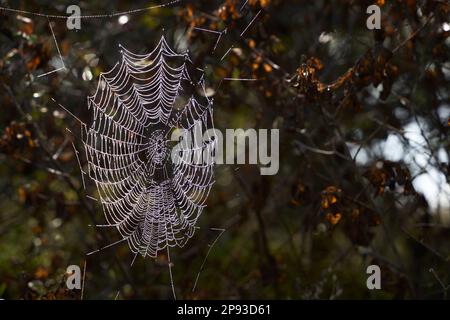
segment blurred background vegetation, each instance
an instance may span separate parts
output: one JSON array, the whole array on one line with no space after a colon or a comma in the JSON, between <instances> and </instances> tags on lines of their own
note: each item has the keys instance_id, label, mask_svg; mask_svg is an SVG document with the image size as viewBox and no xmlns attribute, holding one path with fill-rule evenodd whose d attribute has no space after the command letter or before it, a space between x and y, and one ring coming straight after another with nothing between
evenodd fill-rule
<instances>
[{"instance_id":1,"label":"blurred background vegetation","mask_svg":"<svg viewBox=\"0 0 450 320\"><path fill-rule=\"evenodd\" d=\"M52 98L83 120L90 117L85 98L94 92L100 72L109 70L119 58L119 43L136 53L151 51L163 33L178 51L188 48L195 65L206 70L208 88L215 100L215 123L217 128L280 128L280 172L274 176L261 176L256 165L216 166L216 183L208 200L208 207L199 220L200 229L184 248L171 250L176 297L188 299L254 299L447 298L450 281L449 141L450 111L450 2L441 0L316 1L298 0L189 0L121 17L81 20L81 30L68 30L64 19L0 11L0 297L6 299L81 299L81 291L65 289L66 266L86 264L83 299L172 299L166 255L162 254L155 260L138 258L131 269L132 255L125 243L89 256L85 254L120 238L115 230L97 230L88 225L105 222L100 205L85 196L96 192L91 186L85 192L72 142L81 151L78 122L54 102ZM2 7L64 16L67 5L77 3L84 15L119 12L156 5L161 2L112 0L104 3L83 1L0 1ZM382 269L382 291L366 289L366 268L375 263ZM382 8L382 30L367 30L367 6L376 3ZM49 26L50 20L67 69L41 77L37 76L62 66ZM193 285L210 245L214 244L193 292ZM217 34L199 31L196 27L223 32L216 49ZM225 77L258 79L258 81L221 81ZM227 229L217 240L218 232L211 228ZM260 13L241 38L240 33Z\"/></svg>"}]
</instances>

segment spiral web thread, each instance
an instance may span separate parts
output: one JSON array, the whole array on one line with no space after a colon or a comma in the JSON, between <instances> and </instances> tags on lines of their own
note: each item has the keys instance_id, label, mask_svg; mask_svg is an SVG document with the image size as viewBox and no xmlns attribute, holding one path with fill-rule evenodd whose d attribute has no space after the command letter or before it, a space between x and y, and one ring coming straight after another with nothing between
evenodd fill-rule
<instances>
[{"instance_id":1,"label":"spiral web thread","mask_svg":"<svg viewBox=\"0 0 450 320\"><path fill-rule=\"evenodd\" d=\"M132 252L136 255L156 257L161 250L176 246L181 247L194 235L196 222L206 205L206 200L214 182L212 161L195 161L191 155L199 153L213 155L216 139L206 130L213 128L213 100L207 97L203 75L196 83L190 78L192 64L187 51L181 54L177 53L170 48L163 36L155 49L148 54L135 54L121 47L122 60L109 71L101 74L95 95L88 97L88 108L93 110L93 118L82 139L88 164L88 175L96 185L107 223L99 227L116 227L123 238L117 242L127 241ZM172 162L171 153L172 143L168 139L175 129L190 133L199 129L206 134L201 142L184 143L179 151L182 160Z\"/></svg>"}]
</instances>

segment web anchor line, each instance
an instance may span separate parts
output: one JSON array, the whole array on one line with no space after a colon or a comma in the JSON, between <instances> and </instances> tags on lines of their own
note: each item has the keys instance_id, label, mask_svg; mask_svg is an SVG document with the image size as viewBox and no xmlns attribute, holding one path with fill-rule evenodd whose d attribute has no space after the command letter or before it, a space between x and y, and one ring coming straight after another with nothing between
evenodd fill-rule
<instances>
[{"instance_id":1,"label":"web anchor line","mask_svg":"<svg viewBox=\"0 0 450 320\"><path fill-rule=\"evenodd\" d=\"M222 38L222 36L226 34L227 32L227 28L221 31L212 30L199 27L195 27L192 29L208 33L210 33L218 35L217 38L217 39L213 48L212 53L214 53L219 43Z\"/></svg>"},{"instance_id":2,"label":"web anchor line","mask_svg":"<svg viewBox=\"0 0 450 320\"><path fill-rule=\"evenodd\" d=\"M259 10L252 20L250 22L242 32L240 35L240 37L242 37L250 27L253 24L260 14L262 10Z\"/></svg>"},{"instance_id":3,"label":"web anchor line","mask_svg":"<svg viewBox=\"0 0 450 320\"><path fill-rule=\"evenodd\" d=\"M60 49L55 36L51 22L47 16L48 23L51 31L51 32L56 48L62 65L63 66L59 68L45 73L37 76L38 78L52 74L63 70L66 70L66 67L63 58L61 54Z\"/></svg>"},{"instance_id":4,"label":"web anchor line","mask_svg":"<svg viewBox=\"0 0 450 320\"><path fill-rule=\"evenodd\" d=\"M219 228L210 228L210 230L217 231L219 231L220 232L213 242L210 244L208 244L208 248L209 247L205 257L203 260L198 273L197 274L192 290L192 292L194 292L197 286L198 281L200 277L200 275L203 270L207 260L212 250L212 249L218 240L226 230L227 229Z\"/></svg>"},{"instance_id":5,"label":"web anchor line","mask_svg":"<svg viewBox=\"0 0 450 320\"><path fill-rule=\"evenodd\" d=\"M39 17L55 19L69 19L67 18L76 19L93 19L112 18L124 15L140 14L146 11L161 8L170 6L174 4L182 2L184 0L174 0L163 4L151 6L125 11L115 12L107 14L101 14L81 15L77 16L73 15L49 14L30 11L22 10L0 6L0 12L17 14L28 15Z\"/></svg>"}]
</instances>

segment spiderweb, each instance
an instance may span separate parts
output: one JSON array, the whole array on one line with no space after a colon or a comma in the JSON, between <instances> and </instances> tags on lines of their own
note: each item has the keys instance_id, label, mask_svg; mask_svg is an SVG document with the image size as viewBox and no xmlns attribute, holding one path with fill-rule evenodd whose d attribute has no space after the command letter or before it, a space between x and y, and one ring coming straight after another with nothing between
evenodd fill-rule
<instances>
[{"instance_id":1,"label":"spiderweb","mask_svg":"<svg viewBox=\"0 0 450 320\"><path fill-rule=\"evenodd\" d=\"M156 257L161 250L176 246L181 247L194 235L196 223L206 205L206 200L214 182L212 161L201 162L193 161L193 157L180 157L181 161L172 161L172 150L175 144L169 138L175 130L192 133L196 130L204 131L206 138L201 143L185 142L177 153L191 155L198 151L211 155L215 147L214 137L206 130L213 127L213 100L207 97L203 75L195 82L190 76L195 71L187 51L180 54L170 48L165 38L161 38L155 49L148 54L134 54L121 46L122 60L109 71L101 74L95 95L88 97L88 108L93 111L93 119L86 129L83 140L88 166L88 175L96 185L107 223L99 227L116 227L123 241L127 241L132 252L136 255Z\"/></svg>"}]
</instances>

